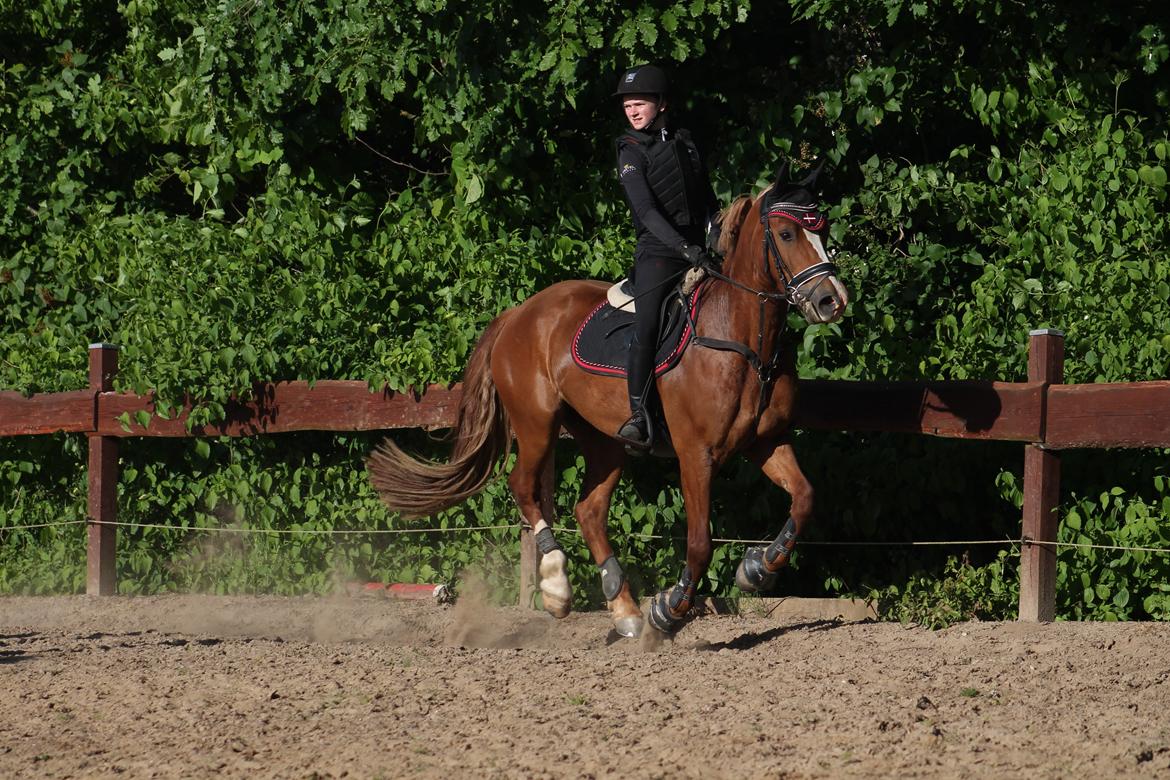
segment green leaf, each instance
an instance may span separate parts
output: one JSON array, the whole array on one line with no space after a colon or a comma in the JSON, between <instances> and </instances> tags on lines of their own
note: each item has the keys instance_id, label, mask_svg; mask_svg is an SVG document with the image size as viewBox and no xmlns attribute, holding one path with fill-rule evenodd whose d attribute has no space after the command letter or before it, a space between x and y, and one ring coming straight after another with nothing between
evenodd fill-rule
<instances>
[{"instance_id":1,"label":"green leaf","mask_svg":"<svg viewBox=\"0 0 1170 780\"><path fill-rule=\"evenodd\" d=\"M465 202L469 205L474 203L480 199L483 194L483 183L481 178L477 175L473 175L468 178L466 185L466 189Z\"/></svg>"},{"instance_id":2,"label":"green leaf","mask_svg":"<svg viewBox=\"0 0 1170 780\"><path fill-rule=\"evenodd\" d=\"M988 177L993 182L998 182L1002 177L1002 164L1001 160L997 158L994 158L989 161L987 168Z\"/></svg>"},{"instance_id":3,"label":"green leaf","mask_svg":"<svg viewBox=\"0 0 1170 780\"><path fill-rule=\"evenodd\" d=\"M1167 180L1167 174L1165 170L1162 166L1152 166L1142 165L1138 171L1138 175L1142 182L1152 186L1161 187L1165 187Z\"/></svg>"}]
</instances>

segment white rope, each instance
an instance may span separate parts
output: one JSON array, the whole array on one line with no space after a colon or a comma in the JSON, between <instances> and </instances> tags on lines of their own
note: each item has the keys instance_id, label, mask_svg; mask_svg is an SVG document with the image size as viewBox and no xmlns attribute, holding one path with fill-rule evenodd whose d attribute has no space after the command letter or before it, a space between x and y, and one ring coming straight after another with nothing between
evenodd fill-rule
<instances>
[{"instance_id":1,"label":"white rope","mask_svg":"<svg viewBox=\"0 0 1170 780\"><path fill-rule=\"evenodd\" d=\"M805 541L799 542L799 546L928 546L981 545L1013 545L1018 544L1019 540L1003 539L995 539L991 540L961 540L947 541L943 540L921 541ZM763 544L771 544L771 540L712 539L713 542L730 543Z\"/></svg>"},{"instance_id":2,"label":"white rope","mask_svg":"<svg viewBox=\"0 0 1170 780\"><path fill-rule=\"evenodd\" d=\"M1113 545L1103 545L1084 543L1053 542L1030 539L1025 539L1022 543L1026 545L1031 545L1059 547L1128 551L1139 551L1164 554L1170 553L1170 549L1164 548L1138 547L1129 547Z\"/></svg>"},{"instance_id":3,"label":"white rope","mask_svg":"<svg viewBox=\"0 0 1170 780\"><path fill-rule=\"evenodd\" d=\"M931 546L1020 544L1019 540L1005 539L988 540L924 541L800 541L799 546L813 545L820 546ZM726 544L769 545L774 539L712 538L711 543ZM662 540L669 539L682 540L686 537L670 537L659 535L635 533L631 532L625 536L651 540ZM582 534L579 528L559 527L554 530Z\"/></svg>"},{"instance_id":4,"label":"white rope","mask_svg":"<svg viewBox=\"0 0 1170 780\"><path fill-rule=\"evenodd\" d=\"M82 524L86 524L87 520L71 520L69 521L60 521L45 523L21 525L9 526L0 526L0 532L18 530L24 530L75 525Z\"/></svg>"},{"instance_id":5,"label":"white rope","mask_svg":"<svg viewBox=\"0 0 1170 780\"><path fill-rule=\"evenodd\" d=\"M1029 539L991 539L989 540L964 540L946 541L942 540L922 541L801 541L798 546L846 546L869 547L912 546L959 546L982 545L1002 545L1021 546L1032 545L1125 551L1141 551L1165 554L1170 554L1169 548L1131 547L1082 543L1054 542L1045 542ZM774 539L762 539L712 538L712 543L731 544L771 544ZM683 537L669 537L658 535L630 533L626 535L643 539L683 539ZM563 527L556 530L580 534L580 529Z\"/></svg>"},{"instance_id":6,"label":"white rope","mask_svg":"<svg viewBox=\"0 0 1170 780\"><path fill-rule=\"evenodd\" d=\"M419 534L426 533L448 533L506 529L520 527L515 524L450 528L365 529L279 529L224 527L203 527L193 526L183 527L171 525L113 521L101 521L91 520L90 524L135 528L148 528L175 531L189 531L255 534L270 534L351 535Z\"/></svg>"},{"instance_id":7,"label":"white rope","mask_svg":"<svg viewBox=\"0 0 1170 780\"><path fill-rule=\"evenodd\" d=\"M447 533L517 529L522 526L516 523L496 525L449 528L357 529L270 529L258 528L177 526L171 525L113 521L71 520L0 527L0 532L25 530L86 524L134 528L147 528L174 531L186 531L252 534L359 535L381 535ZM833 546L878 547L911 546L1036 545L1040 546L1170 554L1170 548L1135 547L1081 543L1042 541L1027 538L1022 540L1017 539L901 541L801 541L800 546ZM711 538L712 543L720 544L768 545L773 539ZM653 534L629 533L625 536L647 540L684 539ZM580 528L556 527L557 531L582 535Z\"/></svg>"},{"instance_id":8,"label":"white rope","mask_svg":"<svg viewBox=\"0 0 1170 780\"><path fill-rule=\"evenodd\" d=\"M277 529L226 527L206 527L190 526L185 528L172 525L114 521L78 520L31 525L0 527L0 530L17 530L88 523L95 525L135 528L146 528L176 531L195 531L252 534L363 535L450 533L511 529L521 528L519 524L441 528L367 529ZM1018 540L998 540L876 542L854 541L805 541L801 545L840 546L916 546L951 545L1017 544ZM772 539L713 538L711 542L721 544L771 544ZM670 537L652 534L630 533L625 536L648 540L682 539L684 537ZM582 535L580 528L556 527L557 531Z\"/></svg>"}]
</instances>

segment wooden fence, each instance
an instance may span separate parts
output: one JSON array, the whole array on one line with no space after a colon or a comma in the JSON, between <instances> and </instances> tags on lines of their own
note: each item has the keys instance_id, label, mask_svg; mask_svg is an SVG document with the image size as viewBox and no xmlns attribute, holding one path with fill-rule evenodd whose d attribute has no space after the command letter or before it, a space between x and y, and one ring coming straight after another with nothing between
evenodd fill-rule
<instances>
[{"instance_id":1,"label":"wooden fence","mask_svg":"<svg viewBox=\"0 0 1170 780\"><path fill-rule=\"evenodd\" d=\"M1063 386L1063 336L1059 331L1042 330L1030 334L1028 382L1016 383L985 381L891 382L802 380L797 425L802 429L903 432L965 439L1018 441L1024 445L1024 495L1019 618L1025 621L1048 621L1054 617L1057 515L1060 475L1059 450L1072 448L1170 447L1170 381ZM91 345L88 390L26 396L0 391L0 436L38 435L60 432L85 433L89 439L87 593L101 595L116 593L116 499L119 439L139 437L247 436L296 431L361 431L410 427L447 428L455 422L460 392L457 387L432 386L420 395L370 391L364 381L279 382L257 385L252 400L229 403L224 422L187 429L188 406L168 421L154 416L153 398L111 390L117 370L117 348L103 343ZM522 531L521 594L532 592L536 550L529 532ZM153 415L145 428L135 419L138 411Z\"/></svg>"}]
</instances>

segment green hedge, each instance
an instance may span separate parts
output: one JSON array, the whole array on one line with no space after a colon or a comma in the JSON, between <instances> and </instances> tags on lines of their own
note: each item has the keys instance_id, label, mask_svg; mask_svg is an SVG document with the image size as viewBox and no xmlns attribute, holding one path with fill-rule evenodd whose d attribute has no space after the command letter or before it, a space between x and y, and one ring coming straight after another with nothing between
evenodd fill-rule
<instances>
[{"instance_id":1,"label":"green hedge","mask_svg":"<svg viewBox=\"0 0 1170 780\"><path fill-rule=\"evenodd\" d=\"M491 7L461 1L311 0L285 8L235 0L37 2L7 7L0 49L0 388L31 393L85 386L85 343L100 340L121 344L119 389L158 390L164 409L189 390L200 403L197 421L222 416L224 399L258 379L356 378L397 388L457 380L476 336L493 315L560 278L618 276L629 263L630 233L612 168L612 137L622 126L609 92L622 67L651 59L671 65L680 86L671 108L709 150L717 189L724 199L768 181L780 157L831 159L832 236L854 301L841 324L793 328L802 376L876 379L1025 377L1027 330L1051 326L1067 333L1066 379L1080 382L1164 379L1170 354L1170 257L1167 253L1168 33L1158 4L1137 1L1117 10L1088 2L1011 4L980 0L939 8L896 0L810 0L754 5L744 0L518 3ZM506 589L514 548L512 532L423 537L212 537L192 529L222 522L262 528L402 527L372 499L360 463L373 438L299 435L260 440L127 443L121 488L123 520L177 525L180 531L134 530L120 534L124 589L141 593L165 589L323 591L340 577L446 578L477 564ZM1019 534L1019 447L819 433L798 437L802 462L819 490L814 541L1000 538ZM933 623L965 616L1010 616L1016 557L1010 550L809 547L781 583L785 592L880 595L897 615ZM1071 541L1159 547L1167 515L1165 452L1068 454L1061 533ZM1165 617L1163 555L1070 549L1060 552L1060 613L1068 618ZM75 437L0 440L0 527L83 516L82 451ZM638 464L617 495L611 527L646 591L677 577L680 546L636 536L681 534L681 503L671 467ZM0 533L0 590L69 591L81 588L81 533L76 528ZM748 465L732 463L716 487L715 532L748 539L776 532L787 501ZM442 517L446 524L493 525L513 515L502 484ZM727 593L739 549L720 547L706 588ZM580 547L572 549L582 602L597 602L595 576ZM575 454L562 452L562 506L567 512L576 494ZM439 456L442 448L412 433L422 451Z\"/></svg>"}]
</instances>

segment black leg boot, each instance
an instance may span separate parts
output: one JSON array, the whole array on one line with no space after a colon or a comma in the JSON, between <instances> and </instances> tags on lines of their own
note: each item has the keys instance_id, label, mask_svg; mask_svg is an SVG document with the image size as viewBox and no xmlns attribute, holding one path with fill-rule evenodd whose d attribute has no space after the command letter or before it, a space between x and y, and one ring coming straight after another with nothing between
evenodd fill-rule
<instances>
[{"instance_id":1,"label":"black leg boot","mask_svg":"<svg viewBox=\"0 0 1170 780\"><path fill-rule=\"evenodd\" d=\"M620 428L616 436L630 448L641 452L649 449L652 443L642 397L638 395L630 395L630 402L632 415Z\"/></svg>"},{"instance_id":2,"label":"black leg boot","mask_svg":"<svg viewBox=\"0 0 1170 780\"><path fill-rule=\"evenodd\" d=\"M652 433L644 401L645 401L652 374L653 350L643 349L636 335L631 341L627 369L628 388L631 416L619 429L616 435L632 452L641 453L650 449L652 442Z\"/></svg>"}]
</instances>

